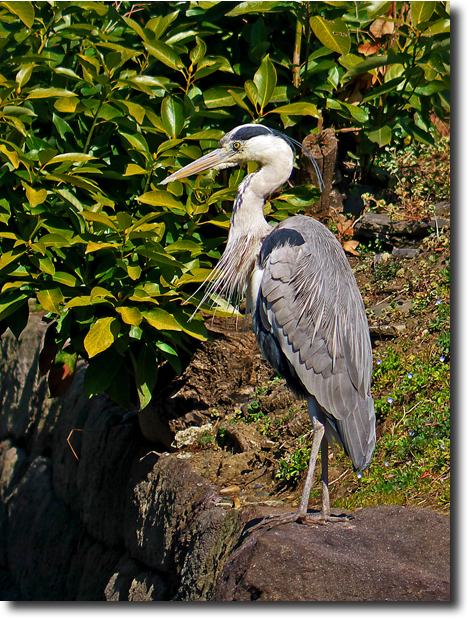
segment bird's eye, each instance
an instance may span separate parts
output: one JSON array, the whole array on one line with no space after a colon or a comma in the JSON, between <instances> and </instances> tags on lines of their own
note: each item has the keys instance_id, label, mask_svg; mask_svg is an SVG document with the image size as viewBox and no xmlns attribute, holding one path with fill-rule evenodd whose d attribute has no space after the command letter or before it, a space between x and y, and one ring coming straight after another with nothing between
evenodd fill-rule
<instances>
[{"instance_id":1,"label":"bird's eye","mask_svg":"<svg viewBox=\"0 0 469 619\"><path fill-rule=\"evenodd\" d=\"M233 150L238 151L240 149L241 145L241 143L239 142L234 142L232 146L233 148Z\"/></svg>"}]
</instances>

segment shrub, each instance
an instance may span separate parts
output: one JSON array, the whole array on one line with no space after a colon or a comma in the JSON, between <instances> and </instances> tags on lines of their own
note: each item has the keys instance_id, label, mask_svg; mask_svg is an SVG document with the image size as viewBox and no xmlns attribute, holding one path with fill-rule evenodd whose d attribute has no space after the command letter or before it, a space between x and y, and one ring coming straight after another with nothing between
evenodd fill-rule
<instances>
[{"instance_id":1,"label":"shrub","mask_svg":"<svg viewBox=\"0 0 469 619\"><path fill-rule=\"evenodd\" d=\"M164 361L180 372L180 351L191 352L193 341L207 338L201 317L190 318L198 296L191 297L218 257L229 223L230 202L245 171L223 172L222 182L205 177L173 183L163 191L157 184L171 172L215 146L220 136L237 124L262 121L300 137L317 130L318 121L341 128L356 128L362 136L359 156L367 156L373 148L409 137L431 141L430 110L443 119L447 113L449 24L446 3L346 2L220 2L109 3L85 2L1 2L0 137L0 244L0 332L9 327L17 337L26 325L31 307L43 310L50 325L41 357L41 371L50 373L51 394L59 394L71 382L79 355L88 361L84 387L88 396L105 391L123 405L147 406L157 381L159 367ZM277 221L318 200L312 188L296 187L266 204L268 216Z\"/></svg>"}]
</instances>

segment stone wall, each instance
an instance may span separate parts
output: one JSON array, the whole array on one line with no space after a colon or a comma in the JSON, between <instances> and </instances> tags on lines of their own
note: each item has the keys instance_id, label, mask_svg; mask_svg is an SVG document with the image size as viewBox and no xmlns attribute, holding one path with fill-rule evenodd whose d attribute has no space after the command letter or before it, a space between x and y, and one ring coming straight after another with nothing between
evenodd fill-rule
<instances>
[{"instance_id":1,"label":"stone wall","mask_svg":"<svg viewBox=\"0 0 469 619\"><path fill-rule=\"evenodd\" d=\"M18 342L11 334L5 334L0 343L0 591L4 600L158 601L173 600L449 600L449 518L426 510L390 506L358 511L354 523L344 528L335 525L314 527L292 524L249 536L242 532L247 522L264 513L268 508L223 509L218 490L192 470L190 461L175 454L159 453L157 445L144 439L137 419L102 396L85 402L81 394L82 365L71 388L61 398L49 399L45 378L39 376L38 357L45 328L34 314Z\"/></svg>"}]
</instances>

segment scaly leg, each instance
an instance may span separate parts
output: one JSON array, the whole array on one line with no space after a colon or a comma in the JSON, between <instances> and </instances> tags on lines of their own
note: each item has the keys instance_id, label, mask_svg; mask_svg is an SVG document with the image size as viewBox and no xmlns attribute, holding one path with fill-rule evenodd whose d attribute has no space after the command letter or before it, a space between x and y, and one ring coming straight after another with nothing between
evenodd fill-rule
<instances>
[{"instance_id":1,"label":"scaly leg","mask_svg":"<svg viewBox=\"0 0 469 619\"><path fill-rule=\"evenodd\" d=\"M325 434L325 427L323 422L319 420L316 416L312 416L312 421L314 432L313 440L306 481L298 509L294 514L274 514L266 516L256 525L246 531L250 534L259 529L269 530L270 528L289 523L298 521L302 523L323 524L334 521L344 521L344 516L335 516L330 513L330 502L328 484L328 443ZM322 496L322 505L320 513L312 514L307 513L309 503L309 499L319 450L321 450L321 474Z\"/></svg>"}]
</instances>

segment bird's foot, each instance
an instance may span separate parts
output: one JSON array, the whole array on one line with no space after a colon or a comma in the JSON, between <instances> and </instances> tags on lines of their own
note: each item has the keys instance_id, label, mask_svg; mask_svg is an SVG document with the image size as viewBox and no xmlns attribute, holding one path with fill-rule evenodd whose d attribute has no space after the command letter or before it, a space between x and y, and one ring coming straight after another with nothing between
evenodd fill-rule
<instances>
[{"instance_id":1,"label":"bird's foot","mask_svg":"<svg viewBox=\"0 0 469 619\"><path fill-rule=\"evenodd\" d=\"M274 514L266 516L257 524L245 531L245 533L251 534L260 529L267 531L275 527L294 522L315 526L316 525L327 525L333 523L340 523L344 525L348 528L353 528L349 523L353 517L345 514L336 515L334 514L325 514L321 512L310 514L308 513L297 512L288 514Z\"/></svg>"}]
</instances>

